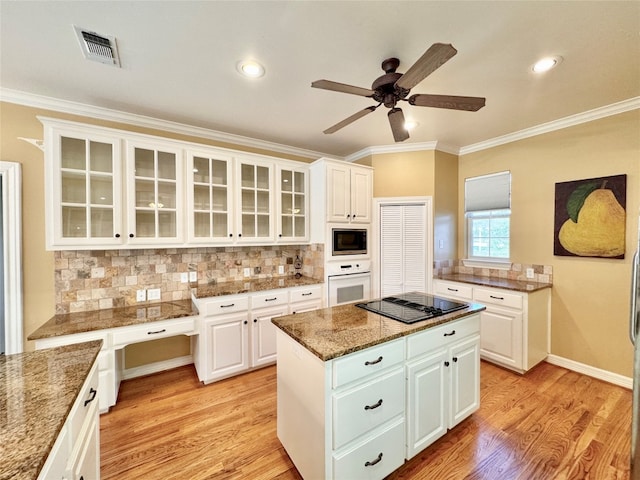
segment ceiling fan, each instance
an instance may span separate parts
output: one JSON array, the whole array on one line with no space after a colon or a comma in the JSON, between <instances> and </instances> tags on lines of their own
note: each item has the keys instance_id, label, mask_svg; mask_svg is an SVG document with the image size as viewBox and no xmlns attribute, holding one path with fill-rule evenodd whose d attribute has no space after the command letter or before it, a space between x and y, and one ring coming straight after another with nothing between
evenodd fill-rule
<instances>
[{"instance_id":1,"label":"ceiling fan","mask_svg":"<svg viewBox=\"0 0 640 480\"><path fill-rule=\"evenodd\" d=\"M485 105L486 98L445 95L415 94L406 99L412 88L454 56L458 51L450 44L435 43L403 74L395 72L401 62L396 58L390 58L383 61L381 66L385 73L373 82L371 89L363 88L326 80L319 80L312 82L311 87L363 96L373 99L380 103L360 111L325 130L324 134L331 134L374 111L382 104L389 109L388 116L395 142L401 142L409 138L409 134L404 125L404 116L402 110L396 105L401 101L406 101L411 105L470 111L477 111Z\"/></svg>"}]
</instances>

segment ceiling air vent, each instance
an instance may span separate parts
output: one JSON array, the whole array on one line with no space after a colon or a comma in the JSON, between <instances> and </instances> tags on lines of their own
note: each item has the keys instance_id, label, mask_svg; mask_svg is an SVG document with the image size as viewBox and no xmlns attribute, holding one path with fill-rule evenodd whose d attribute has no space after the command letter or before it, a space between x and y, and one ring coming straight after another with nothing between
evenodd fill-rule
<instances>
[{"instance_id":1,"label":"ceiling air vent","mask_svg":"<svg viewBox=\"0 0 640 480\"><path fill-rule=\"evenodd\" d=\"M99 62L105 64L120 67L120 63L118 54L115 37L96 33L79 27L73 26L78 38L83 54L86 59Z\"/></svg>"}]
</instances>

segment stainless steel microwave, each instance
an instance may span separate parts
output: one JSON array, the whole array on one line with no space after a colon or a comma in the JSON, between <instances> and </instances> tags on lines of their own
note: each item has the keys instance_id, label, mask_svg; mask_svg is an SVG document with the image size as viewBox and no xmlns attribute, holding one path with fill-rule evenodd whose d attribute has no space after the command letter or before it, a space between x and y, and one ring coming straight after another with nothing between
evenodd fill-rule
<instances>
[{"instance_id":1,"label":"stainless steel microwave","mask_svg":"<svg viewBox=\"0 0 640 480\"><path fill-rule=\"evenodd\" d=\"M367 229L355 229L333 228L332 231L332 256L349 255L367 255Z\"/></svg>"}]
</instances>

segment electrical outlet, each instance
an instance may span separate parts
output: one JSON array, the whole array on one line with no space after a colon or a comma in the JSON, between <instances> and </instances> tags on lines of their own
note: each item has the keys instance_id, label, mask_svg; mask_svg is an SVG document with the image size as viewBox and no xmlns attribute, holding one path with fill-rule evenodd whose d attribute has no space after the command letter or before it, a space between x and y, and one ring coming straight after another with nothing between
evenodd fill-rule
<instances>
[{"instance_id":1,"label":"electrical outlet","mask_svg":"<svg viewBox=\"0 0 640 480\"><path fill-rule=\"evenodd\" d=\"M244 268L244 277L250 277L251 273L251 269L248 267L246 268Z\"/></svg>"},{"instance_id":2,"label":"electrical outlet","mask_svg":"<svg viewBox=\"0 0 640 480\"><path fill-rule=\"evenodd\" d=\"M259 267L254 267L254 274L257 275L261 273L261 267L257 266Z\"/></svg>"},{"instance_id":3,"label":"electrical outlet","mask_svg":"<svg viewBox=\"0 0 640 480\"><path fill-rule=\"evenodd\" d=\"M278 268L278 274L282 275L283 273L284 275L284 267L283 265L279 265Z\"/></svg>"},{"instance_id":4,"label":"electrical outlet","mask_svg":"<svg viewBox=\"0 0 640 480\"><path fill-rule=\"evenodd\" d=\"M139 302L146 301L146 290L142 289L136 291L136 301Z\"/></svg>"},{"instance_id":5,"label":"electrical outlet","mask_svg":"<svg viewBox=\"0 0 640 480\"><path fill-rule=\"evenodd\" d=\"M161 298L161 291L160 287L155 289L150 289L149 288L147 298L148 296L148 300L160 300Z\"/></svg>"},{"instance_id":6,"label":"electrical outlet","mask_svg":"<svg viewBox=\"0 0 640 480\"><path fill-rule=\"evenodd\" d=\"M534 274L534 269L532 268L526 268L526 278L533 279L535 275Z\"/></svg>"},{"instance_id":7,"label":"electrical outlet","mask_svg":"<svg viewBox=\"0 0 640 480\"><path fill-rule=\"evenodd\" d=\"M186 272L182 272L180 275L181 284L182 283L187 283L189 280L189 274Z\"/></svg>"},{"instance_id":8,"label":"electrical outlet","mask_svg":"<svg viewBox=\"0 0 640 480\"><path fill-rule=\"evenodd\" d=\"M197 273L196 271L192 271L190 272L189 273L189 281L192 282L197 282Z\"/></svg>"}]
</instances>

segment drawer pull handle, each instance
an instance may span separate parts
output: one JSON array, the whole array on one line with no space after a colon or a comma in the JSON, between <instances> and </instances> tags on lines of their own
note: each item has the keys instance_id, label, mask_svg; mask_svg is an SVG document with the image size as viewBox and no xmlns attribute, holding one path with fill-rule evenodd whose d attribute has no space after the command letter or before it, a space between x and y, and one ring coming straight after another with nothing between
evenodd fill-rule
<instances>
[{"instance_id":1,"label":"drawer pull handle","mask_svg":"<svg viewBox=\"0 0 640 480\"><path fill-rule=\"evenodd\" d=\"M235 306L235 303L231 303L233 304L224 305L220 305L220 308L229 308Z\"/></svg>"},{"instance_id":2,"label":"drawer pull handle","mask_svg":"<svg viewBox=\"0 0 640 480\"><path fill-rule=\"evenodd\" d=\"M84 401L84 405L85 407L95 399L97 392L98 391L91 387L90 390L90 398Z\"/></svg>"},{"instance_id":3,"label":"drawer pull handle","mask_svg":"<svg viewBox=\"0 0 640 480\"><path fill-rule=\"evenodd\" d=\"M277 297L273 297L275 298L271 298L265 299L265 302L268 302L277 300Z\"/></svg>"},{"instance_id":4,"label":"drawer pull handle","mask_svg":"<svg viewBox=\"0 0 640 480\"><path fill-rule=\"evenodd\" d=\"M381 451L378 456L375 460L365 462L365 467L372 466L376 465L378 463L382 460L383 454Z\"/></svg>"},{"instance_id":5,"label":"drawer pull handle","mask_svg":"<svg viewBox=\"0 0 640 480\"><path fill-rule=\"evenodd\" d=\"M448 291L458 292L460 290L452 288L448 287L447 288Z\"/></svg>"},{"instance_id":6,"label":"drawer pull handle","mask_svg":"<svg viewBox=\"0 0 640 480\"><path fill-rule=\"evenodd\" d=\"M383 359L383 356L379 356L378 359L377 359L373 361L367 361L363 364L366 366L372 365L380 363Z\"/></svg>"},{"instance_id":7,"label":"drawer pull handle","mask_svg":"<svg viewBox=\"0 0 640 480\"><path fill-rule=\"evenodd\" d=\"M148 335L150 335L158 334L166 332L166 329L160 329L162 330L154 331L150 331L149 330Z\"/></svg>"},{"instance_id":8,"label":"drawer pull handle","mask_svg":"<svg viewBox=\"0 0 640 480\"><path fill-rule=\"evenodd\" d=\"M312 295L312 292L307 292L309 293L303 293L300 295L304 296L307 296Z\"/></svg>"},{"instance_id":9,"label":"drawer pull handle","mask_svg":"<svg viewBox=\"0 0 640 480\"><path fill-rule=\"evenodd\" d=\"M381 406L383 402L383 399L379 399L375 404L371 405L366 405L364 408L364 410L372 410L377 408Z\"/></svg>"},{"instance_id":10,"label":"drawer pull handle","mask_svg":"<svg viewBox=\"0 0 640 480\"><path fill-rule=\"evenodd\" d=\"M501 297L490 295L490 298L494 299L503 300L504 300L504 297Z\"/></svg>"},{"instance_id":11,"label":"drawer pull handle","mask_svg":"<svg viewBox=\"0 0 640 480\"><path fill-rule=\"evenodd\" d=\"M445 338L447 336L451 336L455 335L456 331L454 330L453 330L449 333L444 333Z\"/></svg>"}]
</instances>

